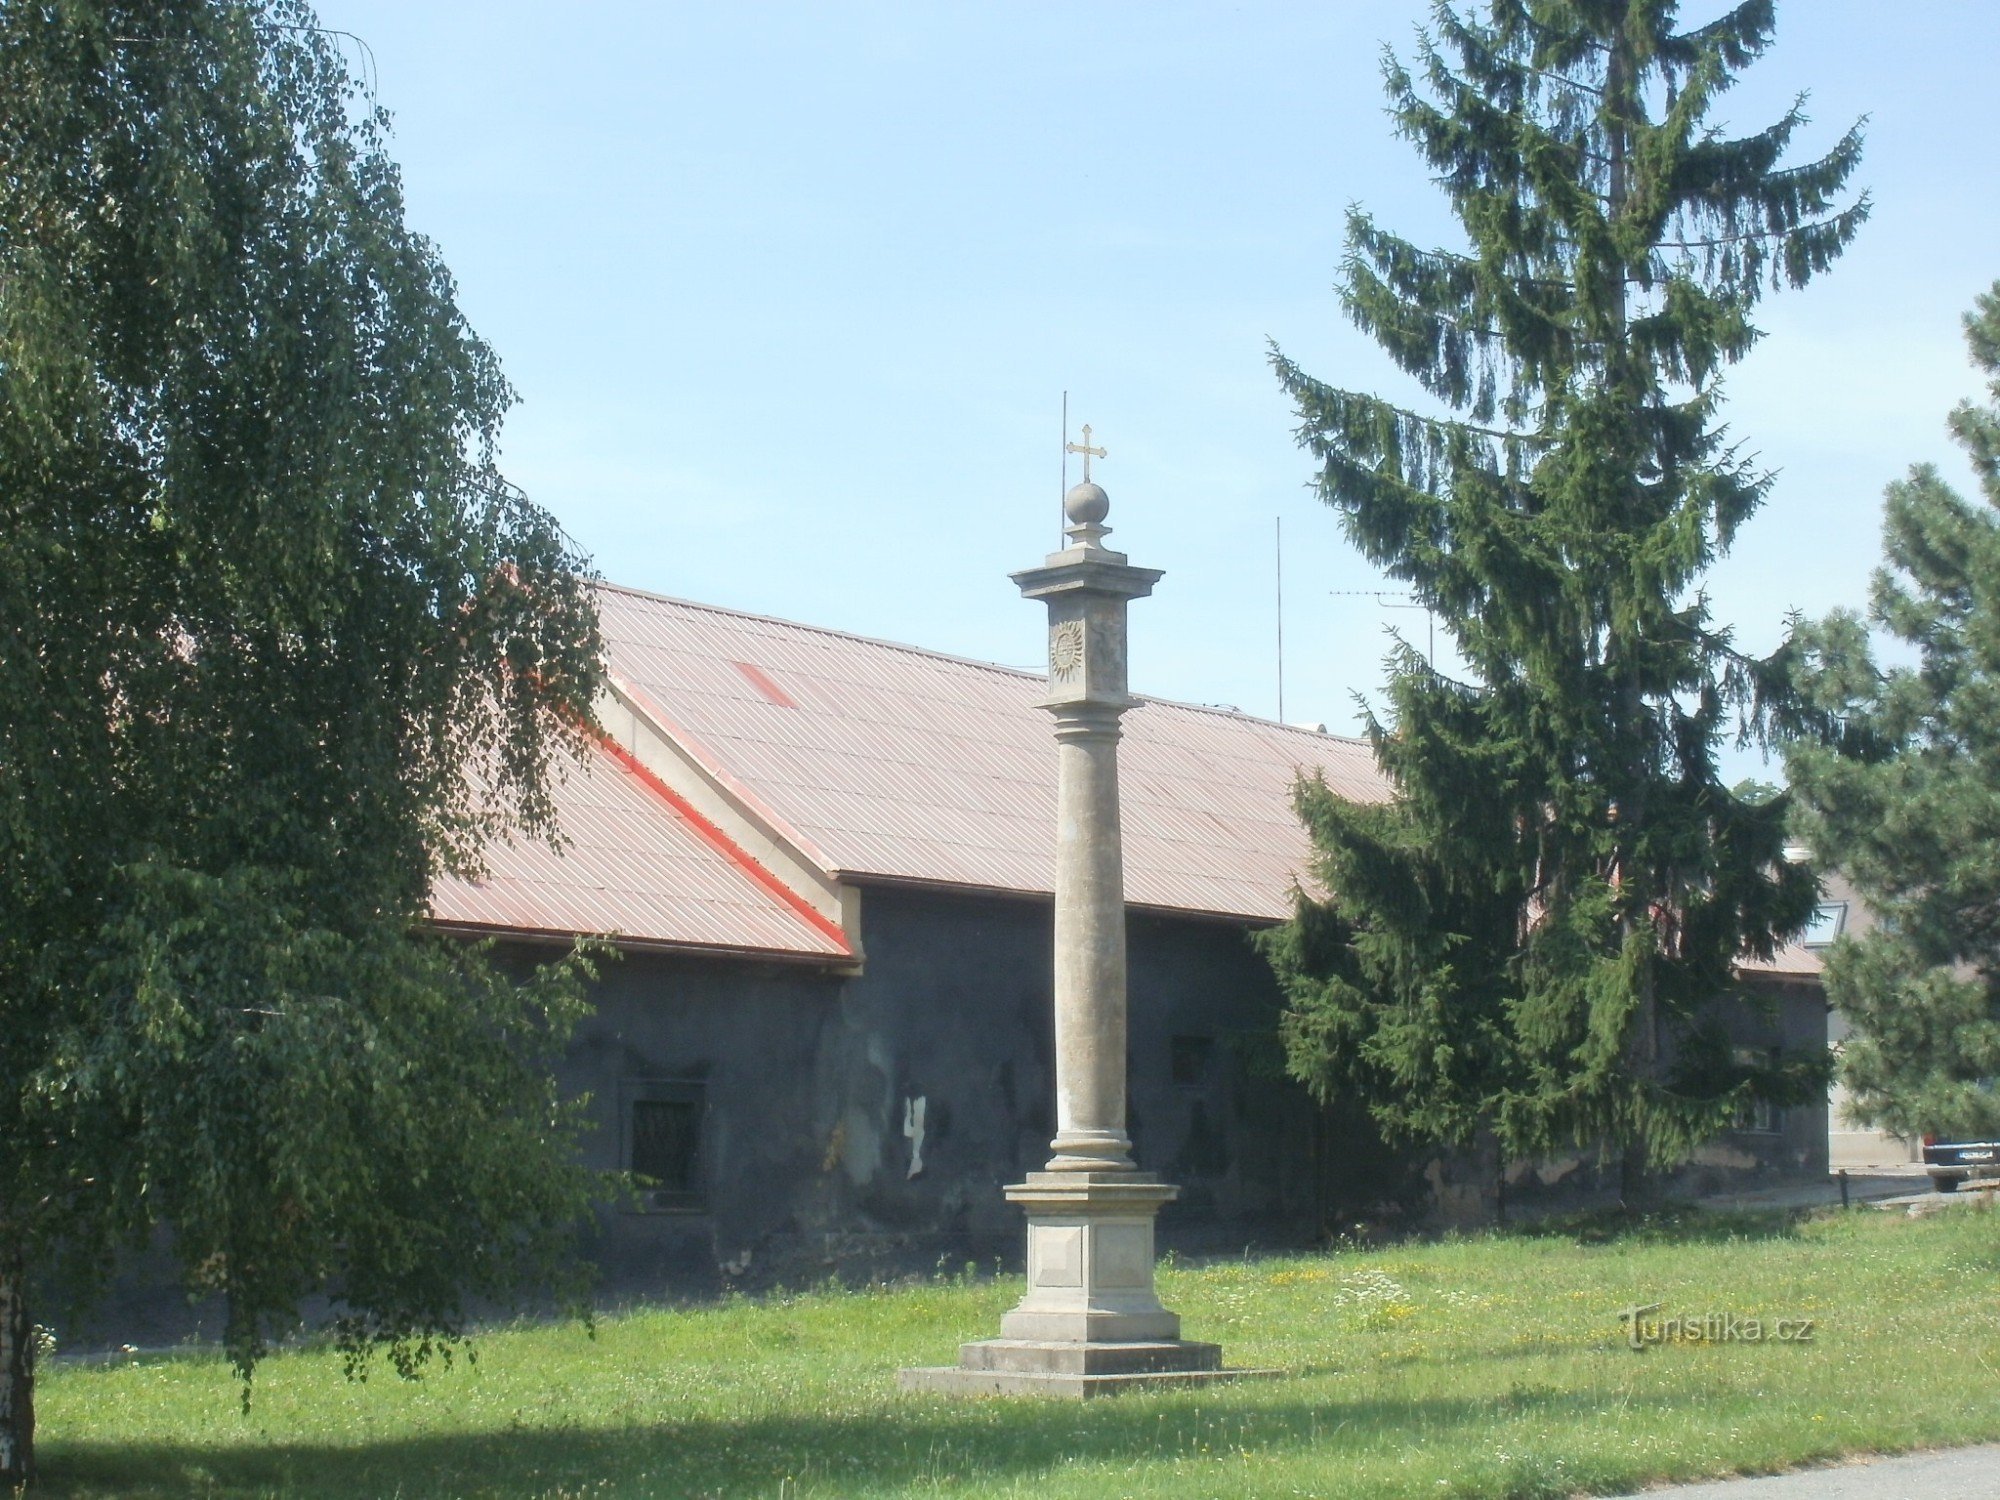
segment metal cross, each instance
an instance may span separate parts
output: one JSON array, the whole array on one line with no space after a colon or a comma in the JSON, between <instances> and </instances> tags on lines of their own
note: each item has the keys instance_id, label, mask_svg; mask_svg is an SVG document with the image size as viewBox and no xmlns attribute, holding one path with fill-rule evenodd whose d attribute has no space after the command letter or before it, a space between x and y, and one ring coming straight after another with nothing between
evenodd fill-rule
<instances>
[{"instance_id":1,"label":"metal cross","mask_svg":"<svg viewBox=\"0 0 2000 1500\"><path fill-rule=\"evenodd\" d=\"M1092 457L1103 458L1108 456L1107 450L1101 447L1091 447L1090 442L1092 427L1086 423L1082 429L1083 443L1065 442L1065 453L1077 453L1083 455L1083 482L1090 483L1090 461Z\"/></svg>"}]
</instances>

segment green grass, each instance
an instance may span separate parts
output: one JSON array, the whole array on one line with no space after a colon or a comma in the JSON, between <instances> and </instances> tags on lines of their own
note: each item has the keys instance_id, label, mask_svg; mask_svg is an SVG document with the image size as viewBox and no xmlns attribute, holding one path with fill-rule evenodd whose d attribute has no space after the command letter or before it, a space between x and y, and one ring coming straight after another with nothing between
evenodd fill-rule
<instances>
[{"instance_id":1,"label":"green grass","mask_svg":"<svg viewBox=\"0 0 2000 1500\"><path fill-rule=\"evenodd\" d=\"M261 1367L249 1416L225 1367L205 1354L50 1368L41 1387L43 1494L67 1495L905 1496L1176 1496L1553 1497L1632 1490L1652 1481L1767 1470L1843 1454L2000 1439L2000 1219L1960 1210L1917 1221L1885 1214L1668 1220L1621 1231L1553 1231L1165 1270L1161 1289L1193 1337L1221 1340L1231 1364L1282 1366L1290 1378L1079 1403L910 1397L895 1388L898 1366L950 1362L960 1339L991 1336L1019 1281L945 1283L859 1292L826 1291L606 1319L592 1338L575 1326L509 1328L480 1338L476 1359L407 1384L380 1370L365 1385L345 1382L330 1351L287 1352ZM1631 1351L1616 1309L1660 1300L1671 1313L1816 1319L1811 1343L1676 1344Z\"/></svg>"}]
</instances>

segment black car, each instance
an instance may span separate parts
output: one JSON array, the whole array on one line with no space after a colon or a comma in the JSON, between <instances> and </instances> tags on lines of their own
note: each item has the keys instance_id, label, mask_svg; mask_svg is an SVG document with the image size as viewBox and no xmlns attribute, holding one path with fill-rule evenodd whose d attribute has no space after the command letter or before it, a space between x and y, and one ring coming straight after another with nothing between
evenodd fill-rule
<instances>
[{"instance_id":1,"label":"black car","mask_svg":"<svg viewBox=\"0 0 2000 1500\"><path fill-rule=\"evenodd\" d=\"M1940 1192L1953 1192L1964 1182L1975 1177L1990 1179L2000 1177L2000 1141L1942 1141L1928 1135L1923 1142L1923 1160L1935 1189Z\"/></svg>"}]
</instances>

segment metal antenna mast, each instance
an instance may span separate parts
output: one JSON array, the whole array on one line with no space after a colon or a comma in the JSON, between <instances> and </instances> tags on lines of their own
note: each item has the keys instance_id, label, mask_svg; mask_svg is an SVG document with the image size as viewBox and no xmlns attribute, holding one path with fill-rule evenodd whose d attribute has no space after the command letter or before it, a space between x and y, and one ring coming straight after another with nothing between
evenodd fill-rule
<instances>
[{"instance_id":1,"label":"metal antenna mast","mask_svg":"<svg viewBox=\"0 0 2000 1500\"><path fill-rule=\"evenodd\" d=\"M1275 543L1276 638L1277 650L1277 717L1280 723L1284 722L1284 643L1282 575L1282 517L1274 517Z\"/></svg>"},{"instance_id":2,"label":"metal antenna mast","mask_svg":"<svg viewBox=\"0 0 2000 1500\"><path fill-rule=\"evenodd\" d=\"M1067 520L1064 502L1069 487L1067 479L1067 463L1069 452L1069 432L1067 420L1067 389L1062 392L1062 435L1061 480L1058 499L1058 551L1065 545L1065 531Z\"/></svg>"}]
</instances>

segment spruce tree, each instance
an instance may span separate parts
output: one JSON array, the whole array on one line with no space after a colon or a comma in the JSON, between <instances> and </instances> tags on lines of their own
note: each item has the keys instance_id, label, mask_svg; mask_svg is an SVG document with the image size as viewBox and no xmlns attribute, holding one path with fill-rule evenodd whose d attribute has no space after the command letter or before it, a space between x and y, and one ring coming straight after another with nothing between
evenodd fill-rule
<instances>
[{"instance_id":1,"label":"spruce tree","mask_svg":"<svg viewBox=\"0 0 2000 1500\"><path fill-rule=\"evenodd\" d=\"M1393 1137L1464 1143L1488 1129L1510 1157L1594 1142L1623 1150L1629 1172L1681 1158L1754 1096L1797 1102L1824 1079L1823 1052L1755 1067L1736 1064L1715 1020L1742 958L1766 955L1810 915L1813 878L1781 857L1787 805L1737 797L1717 773L1721 740L1784 728L1791 713L1780 661L1748 659L1712 619L1698 580L1761 502L1770 481L1719 423L1720 375L1758 339L1749 314L1764 290L1801 285L1834 261L1867 215L1867 200L1842 200L1862 147L1858 124L1819 160L1781 166L1805 120L1801 101L1757 133L1730 138L1708 120L1731 83L1772 41L1771 0L1747 0L1706 24L1678 31L1673 0L1493 0L1476 20L1440 3L1411 68L1385 55L1390 114L1444 189L1466 235L1463 250L1423 250L1352 209L1339 296L1346 311L1449 416L1322 383L1273 350L1323 497L1368 561L1406 583L1449 633L1465 671L1448 676L1402 645L1391 654L1386 717L1366 724L1394 797L1378 806L1347 805L1315 781L1297 794L1328 901L1300 895L1294 919L1267 942L1289 1002L1285 1028L1291 1068L1324 1095L1359 1096Z\"/></svg>"},{"instance_id":2,"label":"spruce tree","mask_svg":"<svg viewBox=\"0 0 2000 1500\"><path fill-rule=\"evenodd\" d=\"M1803 685L1819 709L1835 716L1846 732L1836 743L1804 741L1787 757L1803 834L1819 860L1845 873L1878 920L1866 936L1836 942L1826 969L1829 999L1854 1022L1841 1065L1859 1119L1907 1135L1994 1136L2000 1129L2000 800L2000 423L2000 282L1965 321L1973 358L1989 382L1989 404L1959 406L1949 427L1970 458L1986 504L1968 503L1927 463L1888 490L1883 529L1888 566L1874 580L1869 618L1907 651L1910 663L1884 670L1873 660L1866 622L1852 612L1838 613L1799 634Z\"/></svg>"}]
</instances>

